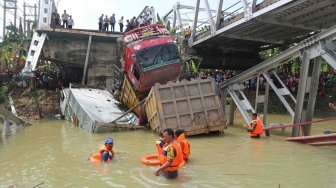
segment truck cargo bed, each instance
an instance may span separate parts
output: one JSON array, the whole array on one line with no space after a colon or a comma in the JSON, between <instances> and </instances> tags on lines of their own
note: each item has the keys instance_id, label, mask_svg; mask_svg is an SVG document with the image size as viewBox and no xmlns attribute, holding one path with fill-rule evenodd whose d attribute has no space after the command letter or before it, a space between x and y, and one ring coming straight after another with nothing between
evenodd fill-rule
<instances>
[{"instance_id":1,"label":"truck cargo bed","mask_svg":"<svg viewBox=\"0 0 336 188\"><path fill-rule=\"evenodd\" d=\"M199 79L192 81L184 81L177 83L169 83L164 85L156 84L151 90L144 105L147 118L152 130L158 133L162 132L162 131L167 128L178 129L176 128L184 129L188 135L193 135L207 133L214 131L223 131L225 127L226 123L225 119L223 115L223 111L218 98L215 94L215 83L213 79Z\"/></svg>"}]
</instances>

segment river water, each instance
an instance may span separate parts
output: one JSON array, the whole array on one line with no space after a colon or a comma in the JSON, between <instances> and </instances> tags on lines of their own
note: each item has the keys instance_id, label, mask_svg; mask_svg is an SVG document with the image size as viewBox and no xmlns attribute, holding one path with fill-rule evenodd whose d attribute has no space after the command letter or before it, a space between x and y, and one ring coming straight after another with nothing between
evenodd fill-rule
<instances>
[{"instance_id":1,"label":"river water","mask_svg":"<svg viewBox=\"0 0 336 188\"><path fill-rule=\"evenodd\" d=\"M216 134L196 136L189 138L191 145L191 156L187 164L179 170L179 177L175 180L167 180L162 177L154 176L155 168L141 164L140 159L143 155L156 152L154 144L157 136L149 130L142 130L118 132L99 134L91 134L73 126L71 122L61 120L43 121L20 130L0 143L0 187L205 187L262 188L293 188L328 188L336 187L336 146L323 146L317 147L284 141L285 136L278 132L273 132L269 138L264 136L259 140L250 139L247 132L240 125L243 120L237 118L236 125L225 130L225 134ZM104 166L91 163L87 160L90 154L96 151L101 145L105 137L113 137L115 143L114 148L117 155L113 162ZM321 133L321 130L333 127L334 122L328 122L323 124L314 125L313 133ZM287 119L278 114L272 119ZM285 133L290 134L291 129L287 129Z\"/></svg>"}]
</instances>

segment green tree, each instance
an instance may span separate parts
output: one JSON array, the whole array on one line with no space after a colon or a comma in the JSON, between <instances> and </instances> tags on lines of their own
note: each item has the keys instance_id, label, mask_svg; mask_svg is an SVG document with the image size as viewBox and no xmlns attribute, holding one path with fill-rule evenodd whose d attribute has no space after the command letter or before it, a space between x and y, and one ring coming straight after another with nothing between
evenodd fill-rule
<instances>
[{"instance_id":1,"label":"green tree","mask_svg":"<svg viewBox=\"0 0 336 188\"><path fill-rule=\"evenodd\" d=\"M23 54L26 54L26 47L29 43L31 39L25 36L22 30L18 28L11 24L12 25L6 26L7 32L4 38L4 40L0 45L1 50L0 51L0 62L2 63L6 63L7 67L7 69L17 72L23 68L23 65L27 57Z\"/></svg>"}]
</instances>

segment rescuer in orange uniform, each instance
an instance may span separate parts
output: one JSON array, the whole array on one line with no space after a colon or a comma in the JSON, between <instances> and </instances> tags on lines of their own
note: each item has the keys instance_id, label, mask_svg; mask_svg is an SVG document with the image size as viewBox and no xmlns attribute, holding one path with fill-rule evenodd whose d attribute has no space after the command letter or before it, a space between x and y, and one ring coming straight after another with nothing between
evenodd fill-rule
<instances>
[{"instance_id":1,"label":"rescuer in orange uniform","mask_svg":"<svg viewBox=\"0 0 336 188\"><path fill-rule=\"evenodd\" d=\"M103 146L94 154L90 157L90 160L94 162L106 162L110 161L114 158L115 154L113 150L113 139L111 138L106 138Z\"/></svg>"},{"instance_id":2,"label":"rescuer in orange uniform","mask_svg":"<svg viewBox=\"0 0 336 188\"><path fill-rule=\"evenodd\" d=\"M250 132L250 137L253 138L260 138L261 134L262 136L263 128L263 123L257 115L257 113L252 113L252 122L248 125L246 127L248 132Z\"/></svg>"},{"instance_id":3,"label":"rescuer in orange uniform","mask_svg":"<svg viewBox=\"0 0 336 188\"><path fill-rule=\"evenodd\" d=\"M171 129L165 129L163 132L163 139L165 143L163 147L162 153L159 156L159 158L161 166L156 170L155 175L159 177L161 171L163 174L166 178L171 179L176 178L178 175L178 170L179 166L183 161L184 163L182 150L180 146L174 139L174 131Z\"/></svg>"},{"instance_id":4,"label":"rescuer in orange uniform","mask_svg":"<svg viewBox=\"0 0 336 188\"><path fill-rule=\"evenodd\" d=\"M175 130L175 135L177 143L179 143L181 147L183 155L184 160L187 161L190 154L190 144L188 140L186 139L184 130L180 129L176 129L178 130Z\"/></svg>"}]
</instances>

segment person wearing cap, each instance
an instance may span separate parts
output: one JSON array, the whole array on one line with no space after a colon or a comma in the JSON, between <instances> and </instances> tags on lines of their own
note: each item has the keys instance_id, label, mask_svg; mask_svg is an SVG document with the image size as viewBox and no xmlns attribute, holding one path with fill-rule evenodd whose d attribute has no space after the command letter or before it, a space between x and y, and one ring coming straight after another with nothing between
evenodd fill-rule
<instances>
[{"instance_id":1,"label":"person wearing cap","mask_svg":"<svg viewBox=\"0 0 336 188\"><path fill-rule=\"evenodd\" d=\"M257 113L252 113L252 122L248 125L246 127L248 132L250 132L250 137L253 138L260 138L261 134L262 136L263 128L263 123L259 117L258 117Z\"/></svg>"},{"instance_id":2,"label":"person wearing cap","mask_svg":"<svg viewBox=\"0 0 336 188\"><path fill-rule=\"evenodd\" d=\"M106 138L104 142L104 145L94 154L90 157L90 160L96 162L106 162L110 161L114 158L115 154L113 150L113 139L111 138Z\"/></svg>"}]
</instances>

